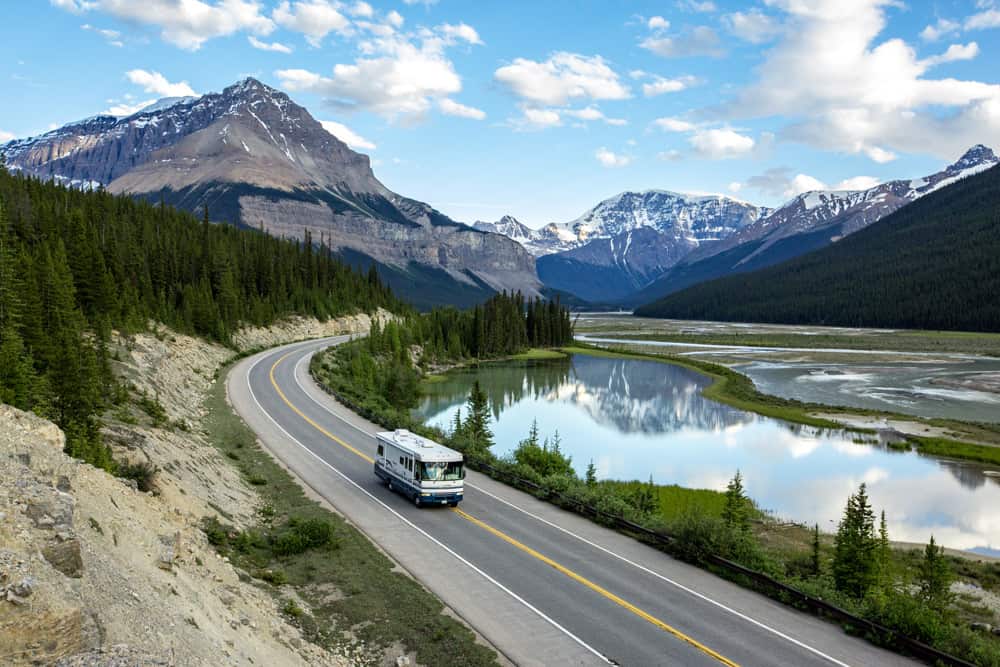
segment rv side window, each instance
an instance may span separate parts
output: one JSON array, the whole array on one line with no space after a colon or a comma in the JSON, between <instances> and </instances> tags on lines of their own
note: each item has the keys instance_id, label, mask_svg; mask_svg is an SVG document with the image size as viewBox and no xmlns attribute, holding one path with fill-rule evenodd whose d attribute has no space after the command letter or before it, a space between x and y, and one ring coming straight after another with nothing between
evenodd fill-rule
<instances>
[{"instance_id":1,"label":"rv side window","mask_svg":"<svg viewBox=\"0 0 1000 667\"><path fill-rule=\"evenodd\" d=\"M384 456L384 447L380 442L377 447L377 454L380 458Z\"/></svg>"},{"instance_id":2,"label":"rv side window","mask_svg":"<svg viewBox=\"0 0 1000 667\"><path fill-rule=\"evenodd\" d=\"M405 457L401 456L400 455L399 461L400 465L404 467L405 467Z\"/></svg>"}]
</instances>

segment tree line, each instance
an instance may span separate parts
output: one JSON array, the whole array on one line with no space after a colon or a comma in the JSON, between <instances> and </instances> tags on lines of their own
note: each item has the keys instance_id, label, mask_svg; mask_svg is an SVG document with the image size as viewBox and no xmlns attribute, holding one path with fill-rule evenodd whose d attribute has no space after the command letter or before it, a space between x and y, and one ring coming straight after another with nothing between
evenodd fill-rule
<instances>
[{"instance_id":1,"label":"tree line","mask_svg":"<svg viewBox=\"0 0 1000 667\"><path fill-rule=\"evenodd\" d=\"M637 315L670 318L978 331L1000 331L1000 167L995 167L930 194L902 208L886 218L823 249L772 267L698 284L635 310Z\"/></svg>"},{"instance_id":2,"label":"tree line","mask_svg":"<svg viewBox=\"0 0 1000 667\"><path fill-rule=\"evenodd\" d=\"M112 329L127 333L145 330L152 319L175 329L225 343L244 324L265 325L284 315L299 314L323 319L360 310L404 309L374 271L361 274L333 257L322 238L317 246L307 234L303 242L275 238L258 231L210 223L207 209L201 219L169 207L104 192L84 192L6 171L0 164L0 401L52 418L66 432L68 452L104 468L114 467L107 449L100 442L96 415L121 396L111 371L108 349Z\"/></svg>"},{"instance_id":3,"label":"tree line","mask_svg":"<svg viewBox=\"0 0 1000 667\"><path fill-rule=\"evenodd\" d=\"M408 411L414 407L419 396L418 385L423 369L469 361L493 359L516 354L533 347L554 347L571 343L574 334L569 310L558 302L526 298L521 294L504 292L471 309L440 308L427 313L408 313L384 323L374 322L365 341L333 348L321 356L329 371L334 391L349 394L356 407L363 412L393 411L400 419L409 420Z\"/></svg>"}]
</instances>

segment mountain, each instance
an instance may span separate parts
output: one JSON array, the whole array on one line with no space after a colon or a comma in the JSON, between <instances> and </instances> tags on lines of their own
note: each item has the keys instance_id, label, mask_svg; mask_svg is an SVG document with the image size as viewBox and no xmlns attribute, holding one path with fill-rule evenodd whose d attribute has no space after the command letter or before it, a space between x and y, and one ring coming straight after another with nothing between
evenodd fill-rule
<instances>
[{"instance_id":1,"label":"mountain","mask_svg":"<svg viewBox=\"0 0 1000 667\"><path fill-rule=\"evenodd\" d=\"M929 329L1000 331L1000 165L983 170L979 160L953 169L953 176L940 179L935 189L879 221L823 249L762 270L730 276L691 287L636 310L637 315L676 318Z\"/></svg>"},{"instance_id":2,"label":"mountain","mask_svg":"<svg viewBox=\"0 0 1000 667\"><path fill-rule=\"evenodd\" d=\"M128 193L195 211L207 205L212 219L262 229L276 236L324 241L354 264L377 264L383 278L400 294L422 307L445 303L469 306L500 290L520 290L530 297L540 293L532 256L518 244L502 235L483 232L454 221L428 205L391 192L374 176L368 156L352 151L286 95L249 77L219 93L159 103L128 117L96 116L31 139L14 141L2 147L10 168L83 187L105 187L114 193Z\"/></svg>"},{"instance_id":3,"label":"mountain","mask_svg":"<svg viewBox=\"0 0 1000 667\"><path fill-rule=\"evenodd\" d=\"M539 276L546 287L572 293L585 300L604 301L622 299L655 280L696 248L717 243L769 213L769 209L719 195L688 195L659 190L625 192L603 201L573 222L549 226L573 240L569 249L539 256L536 263Z\"/></svg>"},{"instance_id":4,"label":"mountain","mask_svg":"<svg viewBox=\"0 0 1000 667\"><path fill-rule=\"evenodd\" d=\"M831 244L866 227L918 199L966 177L988 169L1000 161L991 149L978 144L968 150L958 161L941 171L921 179L894 180L861 191L814 191L800 194L767 216L739 230L720 243L703 246L695 250L669 272L627 300L634 304L648 302L706 280L767 267Z\"/></svg>"},{"instance_id":5,"label":"mountain","mask_svg":"<svg viewBox=\"0 0 1000 667\"><path fill-rule=\"evenodd\" d=\"M535 257L571 249L578 246L579 242L576 235L568 226L551 223L537 230L529 227L509 215L505 215L496 223L477 221L473 226L478 230L501 234L518 242Z\"/></svg>"}]
</instances>

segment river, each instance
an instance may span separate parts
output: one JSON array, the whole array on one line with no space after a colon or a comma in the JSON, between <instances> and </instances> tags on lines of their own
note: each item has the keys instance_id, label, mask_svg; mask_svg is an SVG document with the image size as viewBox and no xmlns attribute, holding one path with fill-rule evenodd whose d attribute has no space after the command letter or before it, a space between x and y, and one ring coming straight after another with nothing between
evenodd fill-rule
<instances>
[{"instance_id":1,"label":"river","mask_svg":"<svg viewBox=\"0 0 1000 667\"><path fill-rule=\"evenodd\" d=\"M848 496L866 481L876 510L885 509L892 540L925 543L931 535L949 547L1000 556L1000 473L978 464L948 461L891 449L874 436L800 426L742 411L705 399L700 393L709 381L704 376L684 368L654 361L576 355L560 360L533 362L502 362L449 372L444 381L430 384L417 411L427 422L446 428L464 403L474 380L478 379L491 400L496 455L510 454L536 419L542 436L560 435L562 451L572 456L574 468L581 474L592 460L602 479L653 479L658 483L722 490L738 468L743 474L748 491L760 507L779 518L820 525L824 530L834 531Z\"/></svg>"}]
</instances>

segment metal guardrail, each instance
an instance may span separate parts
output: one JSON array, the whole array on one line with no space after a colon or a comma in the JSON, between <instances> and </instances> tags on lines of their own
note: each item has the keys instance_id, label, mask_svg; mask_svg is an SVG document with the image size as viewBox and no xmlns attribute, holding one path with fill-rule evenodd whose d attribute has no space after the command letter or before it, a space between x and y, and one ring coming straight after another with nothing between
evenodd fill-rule
<instances>
[{"instance_id":1,"label":"metal guardrail","mask_svg":"<svg viewBox=\"0 0 1000 667\"><path fill-rule=\"evenodd\" d=\"M728 575L750 581L758 592L793 605L817 616L834 620L846 626L845 630L865 637L880 645L890 647L901 653L918 659L930 664L951 667L978 667L974 664L943 652L917 640L874 622L855 615L830 603L787 585L767 575L716 555L709 554L704 557L705 562ZM639 535L656 544L668 548L677 545L677 539L670 535L653 530L573 499L565 497L562 493L548 489L530 480L522 478L483 462L475 461L473 467L517 488L543 494L545 500L554 501L561 507L570 508L582 515L592 517L621 531ZM377 415L326 387L342 404L373 422L380 423Z\"/></svg>"}]
</instances>

